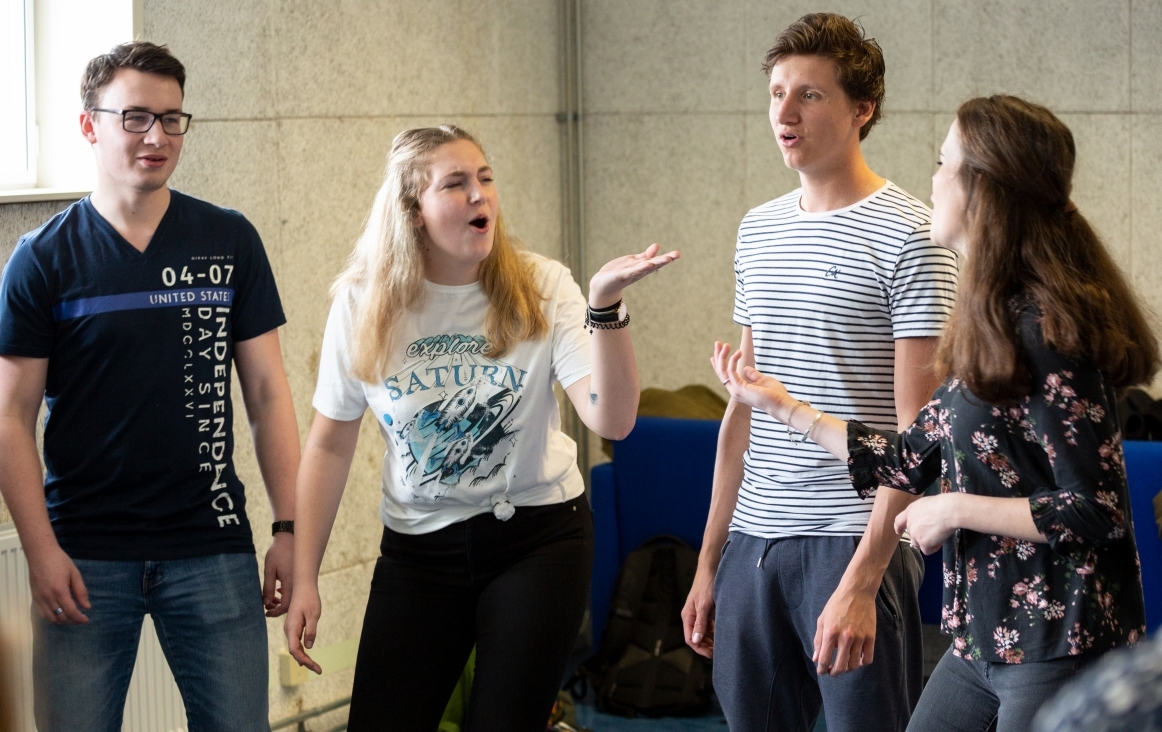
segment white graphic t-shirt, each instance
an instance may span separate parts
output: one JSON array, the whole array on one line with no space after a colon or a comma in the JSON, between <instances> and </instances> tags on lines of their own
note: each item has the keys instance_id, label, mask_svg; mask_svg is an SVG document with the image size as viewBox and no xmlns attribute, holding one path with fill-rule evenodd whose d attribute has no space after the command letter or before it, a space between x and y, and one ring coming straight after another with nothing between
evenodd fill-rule
<instances>
[{"instance_id":1,"label":"white graphic t-shirt","mask_svg":"<svg viewBox=\"0 0 1162 732\"><path fill-rule=\"evenodd\" d=\"M590 373L589 334L584 330L585 299L566 267L552 260L527 253L534 262L550 329L543 340L522 342L498 359L491 358L484 336L484 320L489 303L480 285L444 286L427 282L423 310L410 314L398 327L387 377L375 385L351 377L348 344L356 292L349 290L336 296L325 331L313 405L320 414L339 421L357 420L369 406L385 439L380 517L388 528L405 534L428 533L507 503L517 507L558 503L580 496L585 489L577 464L575 443L562 432L553 379L566 388ZM504 519L505 505L495 513Z\"/></svg>"}]
</instances>

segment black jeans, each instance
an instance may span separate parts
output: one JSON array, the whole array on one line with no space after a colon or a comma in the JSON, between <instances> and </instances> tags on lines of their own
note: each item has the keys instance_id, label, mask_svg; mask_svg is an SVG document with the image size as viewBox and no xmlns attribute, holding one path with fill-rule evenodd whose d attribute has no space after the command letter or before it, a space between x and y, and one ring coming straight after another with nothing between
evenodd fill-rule
<instances>
[{"instance_id":1,"label":"black jeans","mask_svg":"<svg viewBox=\"0 0 1162 732\"><path fill-rule=\"evenodd\" d=\"M348 729L352 732L376 730L434 732L474 644L477 649L475 675L466 728L468 732L493 730L543 732L583 619L592 568L593 545L592 517L586 497L560 504L517 508L514 517L503 523L488 512L428 534L407 535L385 530L374 574L357 658Z\"/></svg>"}]
</instances>

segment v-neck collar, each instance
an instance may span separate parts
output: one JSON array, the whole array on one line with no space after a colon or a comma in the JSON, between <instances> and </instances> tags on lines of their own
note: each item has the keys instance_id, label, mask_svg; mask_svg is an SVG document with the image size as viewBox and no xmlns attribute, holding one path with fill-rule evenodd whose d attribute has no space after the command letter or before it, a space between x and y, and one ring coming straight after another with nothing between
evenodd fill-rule
<instances>
[{"instance_id":1,"label":"v-neck collar","mask_svg":"<svg viewBox=\"0 0 1162 732\"><path fill-rule=\"evenodd\" d=\"M114 241L116 246L129 256L137 260L144 260L154 257L153 253L166 239L165 234L171 220L175 215L177 197L183 195L170 188L170 200L165 213L159 222L149 242L144 251L139 250L135 247L98 211L91 201L91 195L84 198L83 202L88 208L91 215Z\"/></svg>"}]
</instances>

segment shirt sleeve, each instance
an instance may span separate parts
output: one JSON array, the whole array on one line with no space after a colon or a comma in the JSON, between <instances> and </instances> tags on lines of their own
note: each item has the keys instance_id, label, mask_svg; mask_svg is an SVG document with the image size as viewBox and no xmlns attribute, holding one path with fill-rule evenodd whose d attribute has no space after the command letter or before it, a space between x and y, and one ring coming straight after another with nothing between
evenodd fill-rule
<instances>
[{"instance_id":1,"label":"shirt sleeve","mask_svg":"<svg viewBox=\"0 0 1162 732\"><path fill-rule=\"evenodd\" d=\"M352 321L352 296L349 290L337 294L332 304L324 334L320 355L318 379L312 405L323 416L339 421L351 421L362 416L368 405L362 382L351 375L351 361L348 347Z\"/></svg>"},{"instance_id":2,"label":"shirt sleeve","mask_svg":"<svg viewBox=\"0 0 1162 732\"><path fill-rule=\"evenodd\" d=\"M738 243L736 243L734 263L734 270L736 281L736 289L734 311L733 319L736 324L746 327L751 327L751 321L747 307L745 292L744 272L740 262Z\"/></svg>"},{"instance_id":3,"label":"shirt sleeve","mask_svg":"<svg viewBox=\"0 0 1162 732\"><path fill-rule=\"evenodd\" d=\"M929 224L924 224L913 231L901 249L892 278L889 300L894 338L932 337L939 336L953 306L957 281L957 261L955 253L931 242Z\"/></svg>"},{"instance_id":4,"label":"shirt sleeve","mask_svg":"<svg viewBox=\"0 0 1162 732\"><path fill-rule=\"evenodd\" d=\"M556 306L553 310L552 336L552 364L554 376L563 388L567 388L592 372L589 335L584 325L587 302L568 269L558 264L559 270L555 284L557 289Z\"/></svg>"},{"instance_id":5,"label":"shirt sleeve","mask_svg":"<svg viewBox=\"0 0 1162 732\"><path fill-rule=\"evenodd\" d=\"M232 337L237 342L260 336L285 324L286 320L272 270L258 232L248 220L238 214L242 228L241 241L237 249L234 277L235 294L232 310Z\"/></svg>"},{"instance_id":6,"label":"shirt sleeve","mask_svg":"<svg viewBox=\"0 0 1162 732\"><path fill-rule=\"evenodd\" d=\"M941 467L940 439L947 431L947 417L937 398L926 405L906 432L902 433L872 428L854 420L848 421L848 466L852 484L861 498L866 499L874 495L875 490L884 485L916 495L923 493L940 475Z\"/></svg>"},{"instance_id":7,"label":"shirt sleeve","mask_svg":"<svg viewBox=\"0 0 1162 732\"><path fill-rule=\"evenodd\" d=\"M1101 373L1090 363L1069 358L1043 344L1040 328L1030 324L1026 315L1021 325L1022 337L1029 355L1027 362L1031 372L1033 392L1023 403L1030 429L1048 456L1054 485L1035 488L1029 499L1033 520L1055 551L1067 554L1082 548L1119 539L1125 535L1129 500L1120 433L1112 403L1112 392Z\"/></svg>"},{"instance_id":8,"label":"shirt sleeve","mask_svg":"<svg viewBox=\"0 0 1162 732\"><path fill-rule=\"evenodd\" d=\"M0 280L0 355L35 358L48 358L51 354L56 332L56 324L53 316L54 298L46 270L38 260L32 247L26 239L21 239L11 256Z\"/></svg>"}]
</instances>

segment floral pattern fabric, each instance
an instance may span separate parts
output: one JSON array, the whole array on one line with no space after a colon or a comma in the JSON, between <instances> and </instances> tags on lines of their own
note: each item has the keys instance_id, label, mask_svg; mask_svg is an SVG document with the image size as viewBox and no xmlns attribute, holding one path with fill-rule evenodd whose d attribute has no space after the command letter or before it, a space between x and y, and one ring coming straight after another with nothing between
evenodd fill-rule
<instances>
[{"instance_id":1,"label":"floral pattern fabric","mask_svg":"<svg viewBox=\"0 0 1162 732\"><path fill-rule=\"evenodd\" d=\"M853 420L848 427L849 467L854 487L863 498L882 485L919 495L938 480L940 493L956 491L986 496L1028 498L1035 526L1050 540L1047 545L960 529L944 545L942 632L952 637L954 655L977 660L1011 663L1043 661L1136 643L1146 632L1140 567L1133 537L1120 431L1114 411L1115 392L1092 364L1069 358L1044 343L1037 310L1027 306L1017 319L1033 393L1010 405L992 405L976 397L954 378L941 386L904 434L873 429Z\"/></svg>"}]
</instances>

